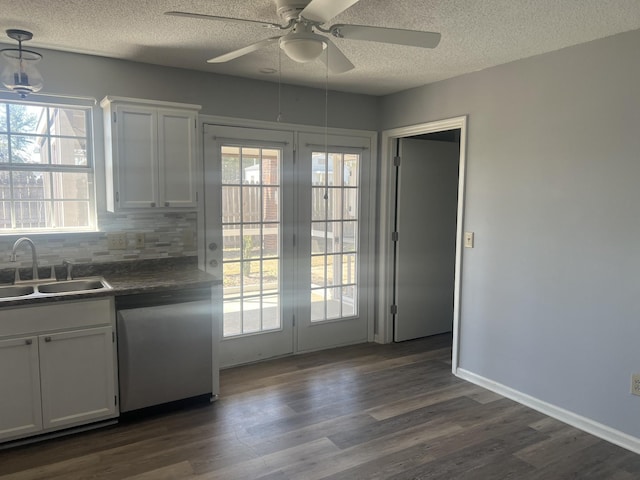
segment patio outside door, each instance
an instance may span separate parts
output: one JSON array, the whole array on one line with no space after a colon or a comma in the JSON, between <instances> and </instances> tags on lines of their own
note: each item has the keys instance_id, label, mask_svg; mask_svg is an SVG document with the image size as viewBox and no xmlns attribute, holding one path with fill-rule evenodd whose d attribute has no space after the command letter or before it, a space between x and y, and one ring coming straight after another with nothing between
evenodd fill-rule
<instances>
[{"instance_id":1,"label":"patio outside door","mask_svg":"<svg viewBox=\"0 0 640 480\"><path fill-rule=\"evenodd\" d=\"M367 287L369 245L368 196L369 138L331 137L335 141L326 154L322 136L300 133L298 155L294 163L294 134L289 132L209 125L205 129L205 181L206 263L208 271L223 279L220 298L214 300L217 318L221 319L220 361L222 366L236 365L291 353L366 341L368 337L369 293Z\"/></svg>"}]
</instances>

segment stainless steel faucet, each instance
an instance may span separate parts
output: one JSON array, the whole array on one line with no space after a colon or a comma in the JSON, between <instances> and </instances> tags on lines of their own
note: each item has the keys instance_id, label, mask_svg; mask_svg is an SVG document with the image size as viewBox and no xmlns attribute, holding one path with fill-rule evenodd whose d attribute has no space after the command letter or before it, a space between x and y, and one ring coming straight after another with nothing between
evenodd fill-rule
<instances>
[{"instance_id":1,"label":"stainless steel faucet","mask_svg":"<svg viewBox=\"0 0 640 480\"><path fill-rule=\"evenodd\" d=\"M10 259L11 263L16 261L16 250L21 244L26 242L31 248L32 252L32 260L33 280L39 280L38 271L38 263L36 247L33 241L26 237L21 237L14 243ZM16 271L16 280L19 280L19 277Z\"/></svg>"},{"instance_id":2,"label":"stainless steel faucet","mask_svg":"<svg viewBox=\"0 0 640 480\"><path fill-rule=\"evenodd\" d=\"M73 267L75 264L75 262L69 259L63 259L63 264L66 268L66 280L72 280L72 271Z\"/></svg>"}]
</instances>

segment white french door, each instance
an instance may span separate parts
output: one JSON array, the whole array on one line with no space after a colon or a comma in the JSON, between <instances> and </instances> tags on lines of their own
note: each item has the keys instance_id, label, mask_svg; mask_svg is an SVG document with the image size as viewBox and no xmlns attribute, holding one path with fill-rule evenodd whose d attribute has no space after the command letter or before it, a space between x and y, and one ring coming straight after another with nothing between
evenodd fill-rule
<instances>
[{"instance_id":1,"label":"white french door","mask_svg":"<svg viewBox=\"0 0 640 480\"><path fill-rule=\"evenodd\" d=\"M290 291L293 280L293 235L291 231L293 220L293 135L287 132L205 125L205 186L206 259L207 271L223 279L222 297L214 300L215 317L220 319L220 366L240 364L293 352L293 308Z\"/></svg>"},{"instance_id":2,"label":"white french door","mask_svg":"<svg viewBox=\"0 0 640 480\"><path fill-rule=\"evenodd\" d=\"M290 132L210 125L205 125L205 230L207 271L223 279L223 286L214 306L216 317L220 319L220 366L235 365L280 355L366 341L368 333L368 286L365 278L369 274L368 205L369 137L331 137L327 156L323 135L298 134L297 158L294 159L294 134Z\"/></svg>"},{"instance_id":3,"label":"white french door","mask_svg":"<svg viewBox=\"0 0 640 480\"><path fill-rule=\"evenodd\" d=\"M299 187L299 203L302 207L297 211L297 227L299 238L297 276L300 289L296 311L298 351L314 350L367 341L368 334L370 286L368 282L370 260L369 225L370 143L369 138L333 135L299 134L300 161L296 180Z\"/></svg>"}]
</instances>

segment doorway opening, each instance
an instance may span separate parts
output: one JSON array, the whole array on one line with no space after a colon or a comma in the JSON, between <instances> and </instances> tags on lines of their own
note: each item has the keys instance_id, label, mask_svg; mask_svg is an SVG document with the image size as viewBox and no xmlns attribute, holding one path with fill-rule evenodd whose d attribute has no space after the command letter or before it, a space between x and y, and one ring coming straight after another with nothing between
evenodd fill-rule
<instances>
[{"instance_id":1,"label":"doorway opening","mask_svg":"<svg viewBox=\"0 0 640 480\"><path fill-rule=\"evenodd\" d=\"M453 327L453 310L456 220L460 129L449 130L396 139L396 150L400 161L395 161L396 181L393 249L394 253L393 310L393 341L398 342L451 332Z\"/></svg>"},{"instance_id":2,"label":"doorway opening","mask_svg":"<svg viewBox=\"0 0 640 480\"><path fill-rule=\"evenodd\" d=\"M384 343L453 331L452 369L455 374L458 361L460 298L460 279L462 255L466 140L466 116L386 131L382 134L381 203L379 282L382 294L378 303L377 341Z\"/></svg>"}]
</instances>

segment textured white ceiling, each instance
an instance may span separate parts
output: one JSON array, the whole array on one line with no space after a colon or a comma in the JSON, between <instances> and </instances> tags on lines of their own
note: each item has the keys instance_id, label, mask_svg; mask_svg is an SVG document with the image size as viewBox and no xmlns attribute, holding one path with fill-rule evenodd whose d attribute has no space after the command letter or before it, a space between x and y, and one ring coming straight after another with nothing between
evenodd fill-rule
<instances>
[{"instance_id":1,"label":"textured white ceiling","mask_svg":"<svg viewBox=\"0 0 640 480\"><path fill-rule=\"evenodd\" d=\"M357 68L344 74L329 76L330 89L374 95L383 95L622 32L640 28L640 0L361 0L328 23L350 23L441 32L441 44L434 50L334 38L336 44ZM162 12L176 10L280 23L272 0L0 0L0 29L19 28L32 31L35 37L27 46L83 53L273 81L277 81L277 75L259 73L264 68L278 69L279 54L277 44L224 64L210 65L205 60L274 35L272 31L257 26L164 16ZM324 88L325 70L321 63L297 64L282 54L282 81L287 83ZM8 37L1 42L11 43Z\"/></svg>"}]
</instances>

